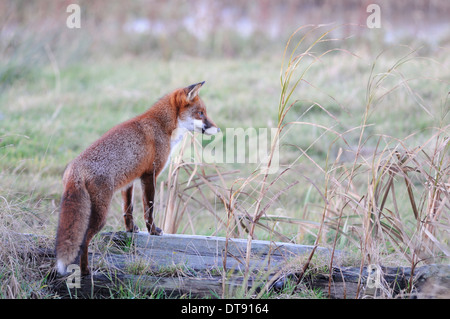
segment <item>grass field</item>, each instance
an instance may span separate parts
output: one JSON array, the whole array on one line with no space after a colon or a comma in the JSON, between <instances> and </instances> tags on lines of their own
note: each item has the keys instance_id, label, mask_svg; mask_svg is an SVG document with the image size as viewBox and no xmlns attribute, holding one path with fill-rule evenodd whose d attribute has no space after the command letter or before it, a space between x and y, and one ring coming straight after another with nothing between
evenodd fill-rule
<instances>
[{"instance_id":1,"label":"grass field","mask_svg":"<svg viewBox=\"0 0 450 319\"><path fill-rule=\"evenodd\" d=\"M15 231L54 237L56 229L62 188L62 174L67 163L114 125L143 112L160 97L175 88L206 80L201 95L207 106L209 116L222 128L280 128L280 168L275 175L253 174L253 165L232 163L209 165L195 162L176 168L179 158L173 157L174 164L165 171L158 181L156 200L157 223L176 233L247 237L249 232L259 239L291 241L302 244L318 244L348 251L363 264L418 265L422 263L448 263L450 215L450 103L449 99L450 57L448 45L433 48L415 43L375 46L365 39L346 39L315 43L318 38L335 39L330 35L324 35L329 29L321 27L302 40L299 34L294 36L283 58L284 43L259 54L226 57L177 55L167 58L143 55L85 54L85 58L59 62L61 54L44 45L36 64L26 59L29 47L18 49L13 59L5 49L2 53L8 62L1 66L0 106L0 235L4 241ZM0 297L27 298L36 294L42 284L39 274L21 264L12 244L1 248ZM116 193L105 230L124 230L120 196ZM142 208L136 203L135 215L139 228L144 229ZM295 59L288 61L291 53ZM188 136L186 145L192 142Z\"/></svg>"}]
</instances>

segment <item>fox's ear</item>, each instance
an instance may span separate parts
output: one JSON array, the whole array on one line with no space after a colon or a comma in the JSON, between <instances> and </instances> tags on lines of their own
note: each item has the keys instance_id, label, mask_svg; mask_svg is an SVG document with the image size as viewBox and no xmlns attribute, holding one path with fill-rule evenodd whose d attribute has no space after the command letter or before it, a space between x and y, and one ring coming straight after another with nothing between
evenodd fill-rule
<instances>
[{"instance_id":1,"label":"fox's ear","mask_svg":"<svg viewBox=\"0 0 450 319\"><path fill-rule=\"evenodd\" d=\"M199 90L203 85L206 82L204 81L199 83L191 85L185 89L187 93L187 98L188 102L191 102L198 94Z\"/></svg>"}]
</instances>

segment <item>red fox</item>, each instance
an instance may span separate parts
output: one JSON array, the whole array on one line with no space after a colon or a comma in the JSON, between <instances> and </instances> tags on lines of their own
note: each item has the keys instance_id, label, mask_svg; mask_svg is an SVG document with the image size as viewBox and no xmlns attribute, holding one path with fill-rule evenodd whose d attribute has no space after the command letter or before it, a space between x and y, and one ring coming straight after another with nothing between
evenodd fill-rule
<instances>
[{"instance_id":1,"label":"red fox","mask_svg":"<svg viewBox=\"0 0 450 319\"><path fill-rule=\"evenodd\" d=\"M88 247L93 236L101 230L104 225L114 191L121 190L123 201L124 222L127 231L132 232L140 231L133 221L133 180L140 179L143 197L144 216L148 232L153 235L161 235L162 231L153 223L153 211L156 179L167 164L172 149L180 142L187 130L212 135L221 131L207 115L204 103L198 95L199 90L205 81L175 90L163 97L144 113L112 128L85 150L67 166L63 178L64 186L56 238L57 271L64 276L68 264L79 263L82 275L89 274L88 263Z\"/></svg>"}]
</instances>

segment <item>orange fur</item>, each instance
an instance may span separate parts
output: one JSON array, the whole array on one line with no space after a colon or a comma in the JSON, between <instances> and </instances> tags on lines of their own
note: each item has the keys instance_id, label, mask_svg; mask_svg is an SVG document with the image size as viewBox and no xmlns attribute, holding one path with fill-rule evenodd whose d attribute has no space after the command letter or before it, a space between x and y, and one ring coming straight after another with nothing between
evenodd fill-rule
<instances>
[{"instance_id":1,"label":"orange fur","mask_svg":"<svg viewBox=\"0 0 450 319\"><path fill-rule=\"evenodd\" d=\"M67 166L63 178L64 186L56 240L57 265L59 273L63 274L68 264L80 262L82 274L88 274L88 247L91 239L104 225L113 194L118 190L122 190L124 218L126 230L132 232L139 231L133 222L132 209L133 180L140 179L143 196L144 216L149 234L161 235L162 231L153 223L153 208L156 180L168 161L171 150L182 138L186 131L198 131L209 134L214 134L221 130L207 117L205 105L197 94L204 81L182 89L178 89L163 97L144 113L112 128L84 151Z\"/></svg>"}]
</instances>

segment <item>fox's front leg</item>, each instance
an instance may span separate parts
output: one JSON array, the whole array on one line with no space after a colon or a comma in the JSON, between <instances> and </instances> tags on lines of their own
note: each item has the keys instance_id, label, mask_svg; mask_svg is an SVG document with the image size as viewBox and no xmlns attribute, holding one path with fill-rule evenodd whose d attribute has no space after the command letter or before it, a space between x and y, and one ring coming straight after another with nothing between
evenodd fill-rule
<instances>
[{"instance_id":1,"label":"fox's front leg","mask_svg":"<svg viewBox=\"0 0 450 319\"><path fill-rule=\"evenodd\" d=\"M130 186L125 189L121 191L123 201L123 205L124 219L126 230L128 232L135 232L135 233L139 232L139 229L135 224L133 220L133 184L130 185Z\"/></svg>"},{"instance_id":2,"label":"fox's front leg","mask_svg":"<svg viewBox=\"0 0 450 319\"><path fill-rule=\"evenodd\" d=\"M152 235L162 235L162 230L155 225L153 219L153 213L155 190L156 177L152 174L144 174L141 178L141 183L142 187L143 197L144 217L148 231Z\"/></svg>"}]
</instances>

